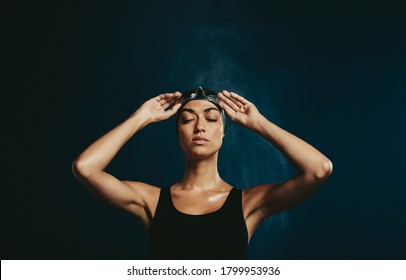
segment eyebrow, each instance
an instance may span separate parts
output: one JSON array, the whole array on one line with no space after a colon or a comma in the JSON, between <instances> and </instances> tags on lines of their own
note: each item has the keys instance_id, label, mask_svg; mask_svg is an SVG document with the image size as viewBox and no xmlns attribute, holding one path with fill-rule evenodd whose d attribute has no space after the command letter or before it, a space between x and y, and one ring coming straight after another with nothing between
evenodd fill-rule
<instances>
[{"instance_id":1,"label":"eyebrow","mask_svg":"<svg viewBox=\"0 0 406 280\"><path fill-rule=\"evenodd\" d=\"M194 109L188 108L183 108L180 113L185 112L183 111L189 112L193 114L196 114L196 111ZM211 110L215 110L219 112L218 108L214 107L210 107L203 110L206 113L210 112Z\"/></svg>"}]
</instances>

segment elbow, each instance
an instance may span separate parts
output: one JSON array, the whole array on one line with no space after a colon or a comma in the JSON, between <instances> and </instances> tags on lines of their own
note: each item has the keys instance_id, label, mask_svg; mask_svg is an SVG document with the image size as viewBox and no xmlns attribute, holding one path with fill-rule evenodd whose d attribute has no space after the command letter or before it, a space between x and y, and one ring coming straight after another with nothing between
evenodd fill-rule
<instances>
[{"instance_id":1,"label":"elbow","mask_svg":"<svg viewBox=\"0 0 406 280\"><path fill-rule=\"evenodd\" d=\"M319 165L319 166L316 172L315 171L315 176L317 180L326 180L331 174L333 170L333 165L331 161L329 159L325 158Z\"/></svg>"},{"instance_id":2,"label":"elbow","mask_svg":"<svg viewBox=\"0 0 406 280\"><path fill-rule=\"evenodd\" d=\"M91 175L91 171L87 163L79 157L73 161L72 166L72 171L75 177L79 179L82 178L86 178L90 176Z\"/></svg>"}]
</instances>

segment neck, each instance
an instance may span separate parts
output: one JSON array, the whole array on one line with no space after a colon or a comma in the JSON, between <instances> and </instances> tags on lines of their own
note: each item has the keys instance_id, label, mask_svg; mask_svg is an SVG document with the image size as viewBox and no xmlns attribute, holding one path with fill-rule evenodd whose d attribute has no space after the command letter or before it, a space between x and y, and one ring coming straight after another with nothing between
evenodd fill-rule
<instances>
[{"instance_id":1,"label":"neck","mask_svg":"<svg viewBox=\"0 0 406 280\"><path fill-rule=\"evenodd\" d=\"M217 153L210 158L195 160L197 159L191 159L185 158L185 170L183 178L181 182L180 182L183 187L189 189L193 189L201 191L206 191L212 189L219 188L222 181L219 175L217 167Z\"/></svg>"}]
</instances>

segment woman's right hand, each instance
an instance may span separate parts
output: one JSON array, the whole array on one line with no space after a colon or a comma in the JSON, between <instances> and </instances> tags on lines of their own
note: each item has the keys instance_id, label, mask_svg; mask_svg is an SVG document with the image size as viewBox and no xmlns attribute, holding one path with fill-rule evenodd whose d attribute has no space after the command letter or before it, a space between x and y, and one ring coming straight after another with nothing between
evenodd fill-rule
<instances>
[{"instance_id":1,"label":"woman's right hand","mask_svg":"<svg viewBox=\"0 0 406 280\"><path fill-rule=\"evenodd\" d=\"M167 119L176 113L181 106L181 105L178 101L181 96L181 92L176 92L172 93L168 93L162 94L147 101L134 113L139 114L144 118L150 123L162 121ZM168 106L169 107L173 105L173 107L167 110Z\"/></svg>"}]
</instances>

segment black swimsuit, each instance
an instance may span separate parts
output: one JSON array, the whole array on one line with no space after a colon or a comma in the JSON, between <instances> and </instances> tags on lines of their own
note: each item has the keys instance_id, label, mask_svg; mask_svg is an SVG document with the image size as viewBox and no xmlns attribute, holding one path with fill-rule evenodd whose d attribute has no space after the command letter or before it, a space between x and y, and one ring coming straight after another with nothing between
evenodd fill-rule
<instances>
[{"instance_id":1,"label":"black swimsuit","mask_svg":"<svg viewBox=\"0 0 406 280\"><path fill-rule=\"evenodd\" d=\"M197 215L186 214L179 211L174 207L169 188L161 189L158 203L154 218L152 222L149 234L149 244L151 259L245 259L248 247L248 235L242 209L242 191L238 189L233 188L230 192L223 206L218 210L207 214Z\"/></svg>"}]
</instances>

